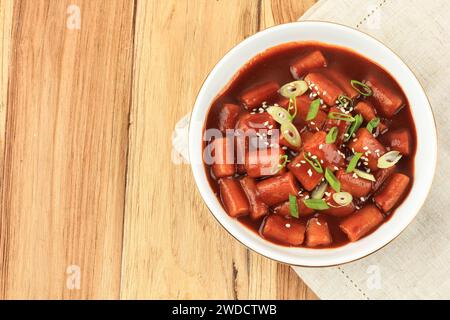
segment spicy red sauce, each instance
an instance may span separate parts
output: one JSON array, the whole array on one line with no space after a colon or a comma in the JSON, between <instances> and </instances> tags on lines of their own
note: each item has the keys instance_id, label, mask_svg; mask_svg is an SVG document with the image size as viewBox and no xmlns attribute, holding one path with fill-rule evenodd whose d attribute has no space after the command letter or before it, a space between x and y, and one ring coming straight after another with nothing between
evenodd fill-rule
<instances>
[{"instance_id":1,"label":"spicy red sauce","mask_svg":"<svg viewBox=\"0 0 450 320\"><path fill-rule=\"evenodd\" d=\"M210 107L204 129L219 128L221 110L225 104L239 105L238 117L251 113L253 109L247 109L239 99L246 90L255 86L269 82L275 82L282 86L295 80L289 68L301 57L318 50L326 58L326 67L321 66L307 70L306 74L333 71L344 73L347 78L364 81L376 76L378 86L388 89L390 93L403 101L405 106L396 114L387 119L380 110L380 101L373 96L354 98L354 105L359 101L364 101L374 106L382 123L388 128L387 132L378 135L377 140L387 147L390 143L388 134L405 128L409 136L409 154L405 156L398 162L394 171L405 175L410 178L409 184L401 194L394 208L387 212L382 212L384 224L392 215L396 207L407 197L413 183L414 163L414 158L416 147L416 133L408 101L400 86L390 74L380 66L357 53L348 49L319 43L288 43L270 49L256 56L243 67L214 101ZM333 242L313 247L318 248L339 247L349 242L349 236L341 229L341 223L350 216L340 217L324 214L320 210L315 213L297 218L286 217L286 225L290 225L289 219L295 219L307 227L308 220L317 213L326 221ZM274 214L272 206L263 218L253 219L248 215L237 217L240 222L263 237L272 242L282 245L292 245L292 244L277 240L270 236L262 233L267 217ZM221 202L223 198L220 194L218 180L212 172L211 166L205 164L211 187ZM358 199L354 199L354 203L360 208L373 203L373 196L383 190L388 182L385 182L377 191L372 194L363 202ZM348 164L351 153L347 145L339 148L346 156L345 168ZM299 154L288 148L286 153L291 161ZM237 171L230 179L240 180L246 173ZM282 96L270 98L266 105L271 105L279 100ZM265 176L254 179L256 183L269 178ZM379 223L363 236L369 234L378 228ZM329 105L322 111L327 112L334 106ZM313 133L317 130L299 128ZM361 129L367 125L367 121L363 122ZM303 185L297 180L299 190ZM305 234L305 242L300 246L307 246ZM208 146L208 142L204 142L204 147ZM310 97L311 101L318 97ZM305 74L299 77L304 79ZM351 114L357 114L354 110Z\"/></svg>"}]
</instances>

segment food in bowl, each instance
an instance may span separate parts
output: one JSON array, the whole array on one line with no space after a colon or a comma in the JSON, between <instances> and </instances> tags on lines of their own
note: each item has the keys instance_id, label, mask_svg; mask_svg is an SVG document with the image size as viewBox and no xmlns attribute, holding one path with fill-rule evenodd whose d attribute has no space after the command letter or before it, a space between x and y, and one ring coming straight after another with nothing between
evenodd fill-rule
<instances>
[{"instance_id":1,"label":"food in bowl","mask_svg":"<svg viewBox=\"0 0 450 320\"><path fill-rule=\"evenodd\" d=\"M228 214L267 240L280 245L321 249L339 247L367 236L390 218L409 193L412 185L416 144L416 132L408 101L400 86L389 72L370 60L348 49L317 42L292 42L273 47L255 57L243 67L210 106L204 129L204 160L210 184Z\"/></svg>"}]
</instances>

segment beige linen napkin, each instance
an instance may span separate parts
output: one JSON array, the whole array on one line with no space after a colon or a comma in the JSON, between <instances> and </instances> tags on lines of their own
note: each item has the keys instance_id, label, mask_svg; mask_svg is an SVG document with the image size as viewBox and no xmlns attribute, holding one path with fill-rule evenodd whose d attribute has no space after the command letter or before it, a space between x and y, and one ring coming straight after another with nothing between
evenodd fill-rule
<instances>
[{"instance_id":1,"label":"beige linen napkin","mask_svg":"<svg viewBox=\"0 0 450 320\"><path fill-rule=\"evenodd\" d=\"M448 37L450 33L450 1L444 0L423 1L419 0L322 0L310 9L300 20L319 20L337 22L361 30L374 36L396 52L408 64L424 87L432 105L438 127L439 149L437 172L429 198L412 224L394 241L376 253L355 262L336 267L320 268L293 268L299 275L321 299L450 299L450 198L448 194L450 187L450 106L450 41ZM187 155L187 126L189 115L186 115L177 125L173 138L174 149L183 155Z\"/></svg>"}]
</instances>

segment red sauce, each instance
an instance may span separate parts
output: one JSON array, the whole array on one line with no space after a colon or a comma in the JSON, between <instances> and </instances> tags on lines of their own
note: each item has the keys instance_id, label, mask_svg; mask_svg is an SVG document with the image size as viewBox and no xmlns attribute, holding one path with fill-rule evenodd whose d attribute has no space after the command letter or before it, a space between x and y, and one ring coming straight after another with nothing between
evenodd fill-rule
<instances>
[{"instance_id":1,"label":"red sauce","mask_svg":"<svg viewBox=\"0 0 450 320\"><path fill-rule=\"evenodd\" d=\"M307 73L333 70L345 73L346 77L360 81L365 81L373 76L377 77L377 84L389 89L392 94L402 99L405 105L399 112L390 118L384 118L380 111L380 102L374 96L358 98L354 101L366 101L374 106L381 120L389 129L386 134L380 134L377 138L384 146L388 145L387 133L402 129L406 129L410 136L410 154L402 158L396 166L396 172L404 174L410 178L410 183L395 206L397 208L407 196L413 183L414 163L414 158L416 147L416 133L408 101L400 86L390 74L380 66L357 53L348 49L314 42L290 43L272 48L256 56L243 67L214 101L210 107L204 129L219 128L219 114L224 104L230 103L240 105L239 114L241 116L253 111L245 108L239 98L247 89L259 84L276 81L280 86L295 80L290 70L290 66L301 57L311 52L319 50L327 60L327 66L310 69ZM340 228L340 223L348 217L341 218L324 214L320 215L326 219L333 242L316 248L338 247L346 244L350 241L347 236ZM268 240L283 245L291 244L272 240L261 233L266 217L253 220L247 215L237 219L244 225ZM205 164L211 187L221 202L218 180L212 173L211 166ZM395 208L389 212L383 212L384 222L388 221ZM312 216L300 217L299 220L305 225ZM291 161L295 157L291 150L286 151ZM346 147L340 149L347 155L352 152ZM246 175L236 173L233 179L239 179ZM371 195L364 203L372 203L373 199ZM256 182L267 178L267 177L256 178ZM269 211L269 216L273 213L273 206ZM365 235L375 231L378 225ZM366 126L367 122L365 120L361 128ZM354 199L356 204L360 203L359 199ZM303 187L298 181L298 187ZM343 169L348 165L348 158L346 164ZM306 246L305 242L300 246ZM203 142L205 148L207 143ZM268 101L268 105L273 104ZM356 114L353 110L352 115Z\"/></svg>"}]
</instances>

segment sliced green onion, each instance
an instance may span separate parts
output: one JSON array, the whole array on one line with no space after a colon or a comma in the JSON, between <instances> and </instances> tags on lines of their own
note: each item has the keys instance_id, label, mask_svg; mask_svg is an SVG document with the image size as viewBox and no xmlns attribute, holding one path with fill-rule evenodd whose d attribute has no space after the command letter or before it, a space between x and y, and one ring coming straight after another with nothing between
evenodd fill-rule
<instances>
[{"instance_id":1,"label":"sliced green onion","mask_svg":"<svg viewBox=\"0 0 450 320\"><path fill-rule=\"evenodd\" d=\"M326 136L326 143L329 144L335 143L336 139L337 139L338 129L337 127L332 127Z\"/></svg>"},{"instance_id":2,"label":"sliced green onion","mask_svg":"<svg viewBox=\"0 0 450 320\"><path fill-rule=\"evenodd\" d=\"M328 204L322 199L305 199L307 200L303 200L306 206L314 210L326 210L330 208Z\"/></svg>"},{"instance_id":3,"label":"sliced green onion","mask_svg":"<svg viewBox=\"0 0 450 320\"><path fill-rule=\"evenodd\" d=\"M297 101L295 97L290 97L292 98L289 98L288 112L290 115L290 119L291 121L296 117L297 113ZM294 109L294 114L291 115L290 111L293 107Z\"/></svg>"},{"instance_id":4,"label":"sliced green onion","mask_svg":"<svg viewBox=\"0 0 450 320\"><path fill-rule=\"evenodd\" d=\"M320 99L315 99L317 100L312 101L310 105L308 113L306 119L306 121L310 121L316 118L317 115L320 107Z\"/></svg>"},{"instance_id":5,"label":"sliced green onion","mask_svg":"<svg viewBox=\"0 0 450 320\"><path fill-rule=\"evenodd\" d=\"M311 194L311 198L314 199L322 199L327 188L328 187L328 183L326 182L322 182L319 186L315 188L315 189Z\"/></svg>"},{"instance_id":6,"label":"sliced green onion","mask_svg":"<svg viewBox=\"0 0 450 320\"><path fill-rule=\"evenodd\" d=\"M340 183L332 171L327 167L325 171L325 178L333 189L337 192L340 192Z\"/></svg>"},{"instance_id":7,"label":"sliced green onion","mask_svg":"<svg viewBox=\"0 0 450 320\"><path fill-rule=\"evenodd\" d=\"M354 89L362 95L367 97L373 95L373 92L371 88L366 84L362 82L355 80L351 80L351 84Z\"/></svg>"},{"instance_id":8,"label":"sliced green onion","mask_svg":"<svg viewBox=\"0 0 450 320\"><path fill-rule=\"evenodd\" d=\"M333 200L339 205L342 206L346 206L352 202L353 198L351 194L347 192L337 192L332 195Z\"/></svg>"},{"instance_id":9,"label":"sliced green onion","mask_svg":"<svg viewBox=\"0 0 450 320\"><path fill-rule=\"evenodd\" d=\"M350 107L354 104L353 103L352 99L347 96L343 95L340 95L338 98L338 102L340 106L346 109L349 105Z\"/></svg>"},{"instance_id":10,"label":"sliced green onion","mask_svg":"<svg viewBox=\"0 0 450 320\"><path fill-rule=\"evenodd\" d=\"M374 176L373 175L366 172L362 171L358 169L355 169L352 171L360 177L367 180L371 181L376 182L376 180Z\"/></svg>"},{"instance_id":11,"label":"sliced green onion","mask_svg":"<svg viewBox=\"0 0 450 320\"><path fill-rule=\"evenodd\" d=\"M331 112L328 114L328 118L336 120L340 120L350 122L354 122L355 120L356 119L352 116L351 115L338 112Z\"/></svg>"},{"instance_id":12,"label":"sliced green onion","mask_svg":"<svg viewBox=\"0 0 450 320\"><path fill-rule=\"evenodd\" d=\"M378 159L377 167L380 168L384 169L385 168L389 168L395 165L402 157L402 155L397 151L391 151L389 152L388 152L379 158Z\"/></svg>"},{"instance_id":13,"label":"sliced green onion","mask_svg":"<svg viewBox=\"0 0 450 320\"><path fill-rule=\"evenodd\" d=\"M280 128L282 136L285 138L288 143L294 147L300 147L301 143L301 137L296 127L290 122L286 122L282 123Z\"/></svg>"},{"instance_id":14,"label":"sliced green onion","mask_svg":"<svg viewBox=\"0 0 450 320\"><path fill-rule=\"evenodd\" d=\"M366 127L369 132L372 133L375 128L379 125L380 121L381 120L377 117L375 118L374 118L370 121L369 122Z\"/></svg>"},{"instance_id":15,"label":"sliced green onion","mask_svg":"<svg viewBox=\"0 0 450 320\"><path fill-rule=\"evenodd\" d=\"M347 136L345 136L344 141L345 142L349 141L352 137L353 135L359 128L363 122L363 117L359 114L357 114L354 118L355 120L351 125L347 132Z\"/></svg>"},{"instance_id":16,"label":"sliced green onion","mask_svg":"<svg viewBox=\"0 0 450 320\"><path fill-rule=\"evenodd\" d=\"M287 110L283 108L274 106L271 106L266 109L266 110L272 117L274 120L280 124L282 124L286 122L290 122L291 120L290 118L291 116Z\"/></svg>"},{"instance_id":17,"label":"sliced green onion","mask_svg":"<svg viewBox=\"0 0 450 320\"><path fill-rule=\"evenodd\" d=\"M346 172L349 173L353 172L355 169L358 163L358 162L363 154L364 153L355 153L351 160L350 161L347 167Z\"/></svg>"},{"instance_id":18,"label":"sliced green onion","mask_svg":"<svg viewBox=\"0 0 450 320\"><path fill-rule=\"evenodd\" d=\"M297 80L286 84L281 87L279 91L279 93L283 96L287 98L290 98L300 96L307 92L309 88L307 83L305 81L301 80Z\"/></svg>"},{"instance_id":19,"label":"sliced green onion","mask_svg":"<svg viewBox=\"0 0 450 320\"><path fill-rule=\"evenodd\" d=\"M290 214L292 217L299 218L298 208L297 201L297 197L290 194L289 195L289 200L290 210Z\"/></svg>"},{"instance_id":20,"label":"sliced green onion","mask_svg":"<svg viewBox=\"0 0 450 320\"><path fill-rule=\"evenodd\" d=\"M323 169L318 159L316 157L315 159L311 158L305 153L304 152L304 157L307 162L312 166L315 171L319 173L323 173Z\"/></svg>"}]
</instances>

